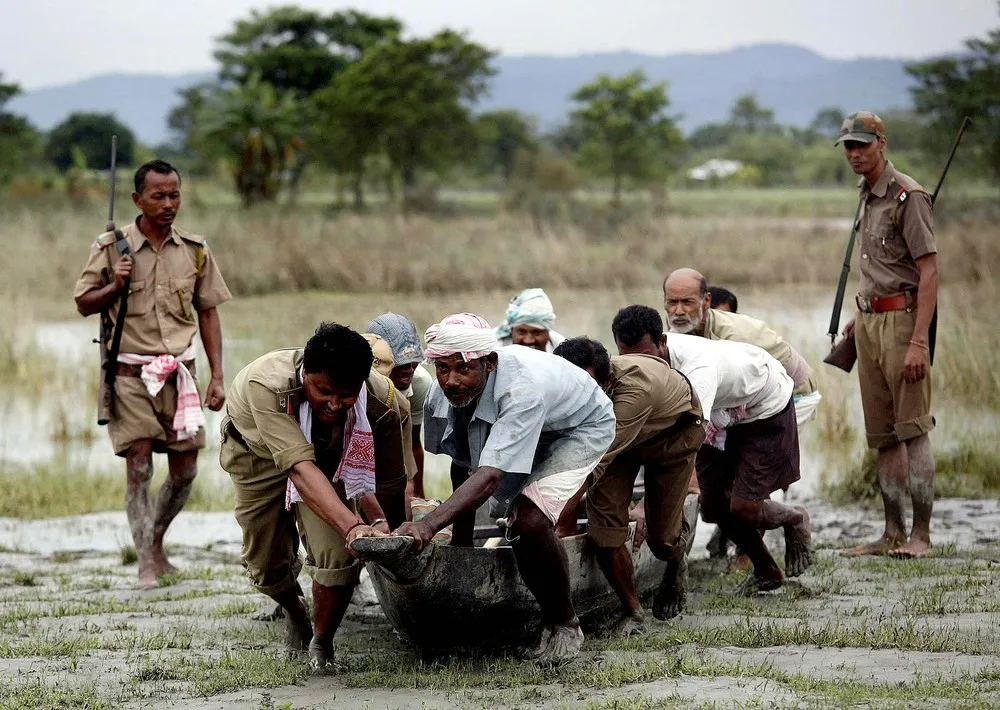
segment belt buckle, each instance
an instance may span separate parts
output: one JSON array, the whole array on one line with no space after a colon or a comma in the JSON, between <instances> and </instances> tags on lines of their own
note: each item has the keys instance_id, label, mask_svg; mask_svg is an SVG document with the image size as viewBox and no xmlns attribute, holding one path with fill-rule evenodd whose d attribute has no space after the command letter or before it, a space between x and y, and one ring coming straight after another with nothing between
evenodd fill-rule
<instances>
[{"instance_id":1,"label":"belt buckle","mask_svg":"<svg viewBox=\"0 0 1000 710\"><path fill-rule=\"evenodd\" d=\"M869 313L873 313L873 299L858 295L856 298L857 304L859 308L862 312Z\"/></svg>"}]
</instances>

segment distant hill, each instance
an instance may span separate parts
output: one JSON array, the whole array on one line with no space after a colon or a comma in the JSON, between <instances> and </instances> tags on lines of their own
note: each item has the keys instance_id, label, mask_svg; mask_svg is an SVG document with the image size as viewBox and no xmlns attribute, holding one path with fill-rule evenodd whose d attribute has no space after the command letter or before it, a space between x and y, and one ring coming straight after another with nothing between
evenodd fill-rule
<instances>
[{"instance_id":1,"label":"distant hill","mask_svg":"<svg viewBox=\"0 0 1000 710\"><path fill-rule=\"evenodd\" d=\"M765 44L706 54L678 54L657 56L631 53L607 53L562 57L540 56L500 56L494 61L499 73L492 79L489 97L480 103L478 109L513 108L537 116L542 127L550 128L561 123L569 109L568 97L576 88L601 73L621 74L640 67L655 81L667 80L672 113L681 116L681 127L687 132L707 121L724 121L735 98L754 91L763 105L773 109L779 122L802 126L807 124L821 107L836 106L847 110L902 108L911 105L908 90L912 83L902 67L911 60L893 59L838 60L825 58L807 49L793 45ZM11 110L26 116L36 126L47 131L73 111L112 111L147 144L155 145L167 140L166 114L177 102L177 90L213 78L211 73L172 75L104 75L70 84L28 91L10 103Z\"/></svg>"}]
</instances>

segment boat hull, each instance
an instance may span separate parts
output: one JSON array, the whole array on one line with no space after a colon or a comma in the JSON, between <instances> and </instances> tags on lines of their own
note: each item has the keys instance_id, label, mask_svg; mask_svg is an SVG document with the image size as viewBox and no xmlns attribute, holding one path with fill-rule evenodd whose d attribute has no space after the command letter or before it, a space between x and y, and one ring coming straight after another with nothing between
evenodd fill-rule
<instances>
[{"instance_id":1,"label":"boat hull","mask_svg":"<svg viewBox=\"0 0 1000 710\"><path fill-rule=\"evenodd\" d=\"M540 608L520 576L512 549L506 546L471 548L434 546L414 568L393 570L373 562L366 564L383 612L396 630L417 647L429 653L459 650L500 649L530 644L536 641L541 618ZM620 609L620 602L600 569L584 534L563 539L568 559L573 601L577 614L585 625L597 622ZM652 592L661 580L665 565L650 553L644 544L638 553L633 552L636 588L641 596ZM633 531L630 527L627 548L631 550Z\"/></svg>"}]
</instances>

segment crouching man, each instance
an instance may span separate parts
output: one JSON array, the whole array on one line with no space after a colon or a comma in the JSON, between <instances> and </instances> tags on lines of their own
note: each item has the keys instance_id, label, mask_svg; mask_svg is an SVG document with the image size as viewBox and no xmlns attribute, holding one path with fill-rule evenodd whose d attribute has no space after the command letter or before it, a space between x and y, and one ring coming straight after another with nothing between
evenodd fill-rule
<instances>
[{"instance_id":1,"label":"crouching man","mask_svg":"<svg viewBox=\"0 0 1000 710\"><path fill-rule=\"evenodd\" d=\"M706 414L706 438L696 461L703 521L717 523L727 538L734 541L752 561L755 570L733 592L744 597L780 587L785 577L765 545L759 531L782 528L785 535L785 576L796 577L805 572L812 562L811 530L806 509L769 500L770 494L799 480L799 446L792 392L794 384L779 361L760 348L750 344L672 333L667 339L659 313L645 306L635 305L619 310L612 327L620 354L644 353L662 358L690 381Z\"/></svg>"},{"instance_id":2,"label":"crouching man","mask_svg":"<svg viewBox=\"0 0 1000 710\"><path fill-rule=\"evenodd\" d=\"M669 563L653 602L653 615L659 619L673 618L683 610L686 594L686 540L684 532L683 505L698 452L705 437L698 400L687 380L658 357L636 354L610 358L602 343L582 337L566 340L553 352L588 372L612 399L616 421L616 433L612 445L592 475L587 497L588 535L597 546L596 559L625 608L615 631L626 635L642 627L643 611L634 585L632 556L626 546L632 492L640 465L645 467L645 497L647 541L654 556Z\"/></svg>"},{"instance_id":3,"label":"crouching man","mask_svg":"<svg viewBox=\"0 0 1000 710\"><path fill-rule=\"evenodd\" d=\"M243 368L233 381L227 401L227 415L221 423L222 444L219 463L230 474L236 491L235 515L243 534L242 560L251 584L283 607L287 630L286 643L292 651L308 650L311 668L324 673L333 667L333 638L349 603L362 566L349 554L347 545L357 537L387 535L390 529L374 492L401 497L407 481L398 400L389 380L372 369L373 350L364 337L343 325L323 323L302 349L282 349L269 352ZM297 533L306 551L305 569L313 579L313 627L297 578L300 567Z\"/></svg>"},{"instance_id":4,"label":"crouching man","mask_svg":"<svg viewBox=\"0 0 1000 710\"><path fill-rule=\"evenodd\" d=\"M575 658L583 644L583 634L572 603L567 557L553 527L564 507L595 468L614 439L615 423L611 401L589 375L560 357L518 345L500 349L493 329L481 317L466 313L449 316L427 329L425 354L435 366L436 381L431 386L424 412L425 447L428 452L447 454L460 466L473 471L445 502L420 521L403 524L395 533L413 536L417 549L428 543L435 533L460 517L470 515L490 497L492 516L504 518L521 577L541 607L543 623L539 645L528 653L542 664L555 664Z\"/></svg>"}]
</instances>

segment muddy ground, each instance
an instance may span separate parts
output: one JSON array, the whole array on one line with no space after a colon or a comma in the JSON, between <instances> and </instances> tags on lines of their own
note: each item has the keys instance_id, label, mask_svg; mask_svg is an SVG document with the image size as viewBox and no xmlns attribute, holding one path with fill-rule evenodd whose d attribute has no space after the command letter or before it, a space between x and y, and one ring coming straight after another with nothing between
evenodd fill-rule
<instances>
[{"instance_id":1,"label":"muddy ground","mask_svg":"<svg viewBox=\"0 0 1000 710\"><path fill-rule=\"evenodd\" d=\"M135 565L123 565L119 548L129 537L121 513L31 523L0 519L0 708L206 708L268 710L283 708L538 708L581 707L626 710L667 707L1000 707L1000 506L994 501L940 501L935 511L936 548L932 557L921 561L840 558L835 552L853 541L875 535L878 513L810 504L820 551L816 565L798 582L750 601L721 595L740 579L722 563L703 558L707 526L699 528L688 612L666 624L649 618L645 634L624 640L589 635L581 659L557 670L543 670L509 657L426 659L403 644L375 609L353 606L338 638L338 657L345 669L335 677L309 677L301 661L284 659L280 651L281 624L250 619L265 599L251 592L238 563L238 530L226 514L181 514L169 539L173 558L183 571L153 591L133 591Z\"/></svg>"}]
</instances>

